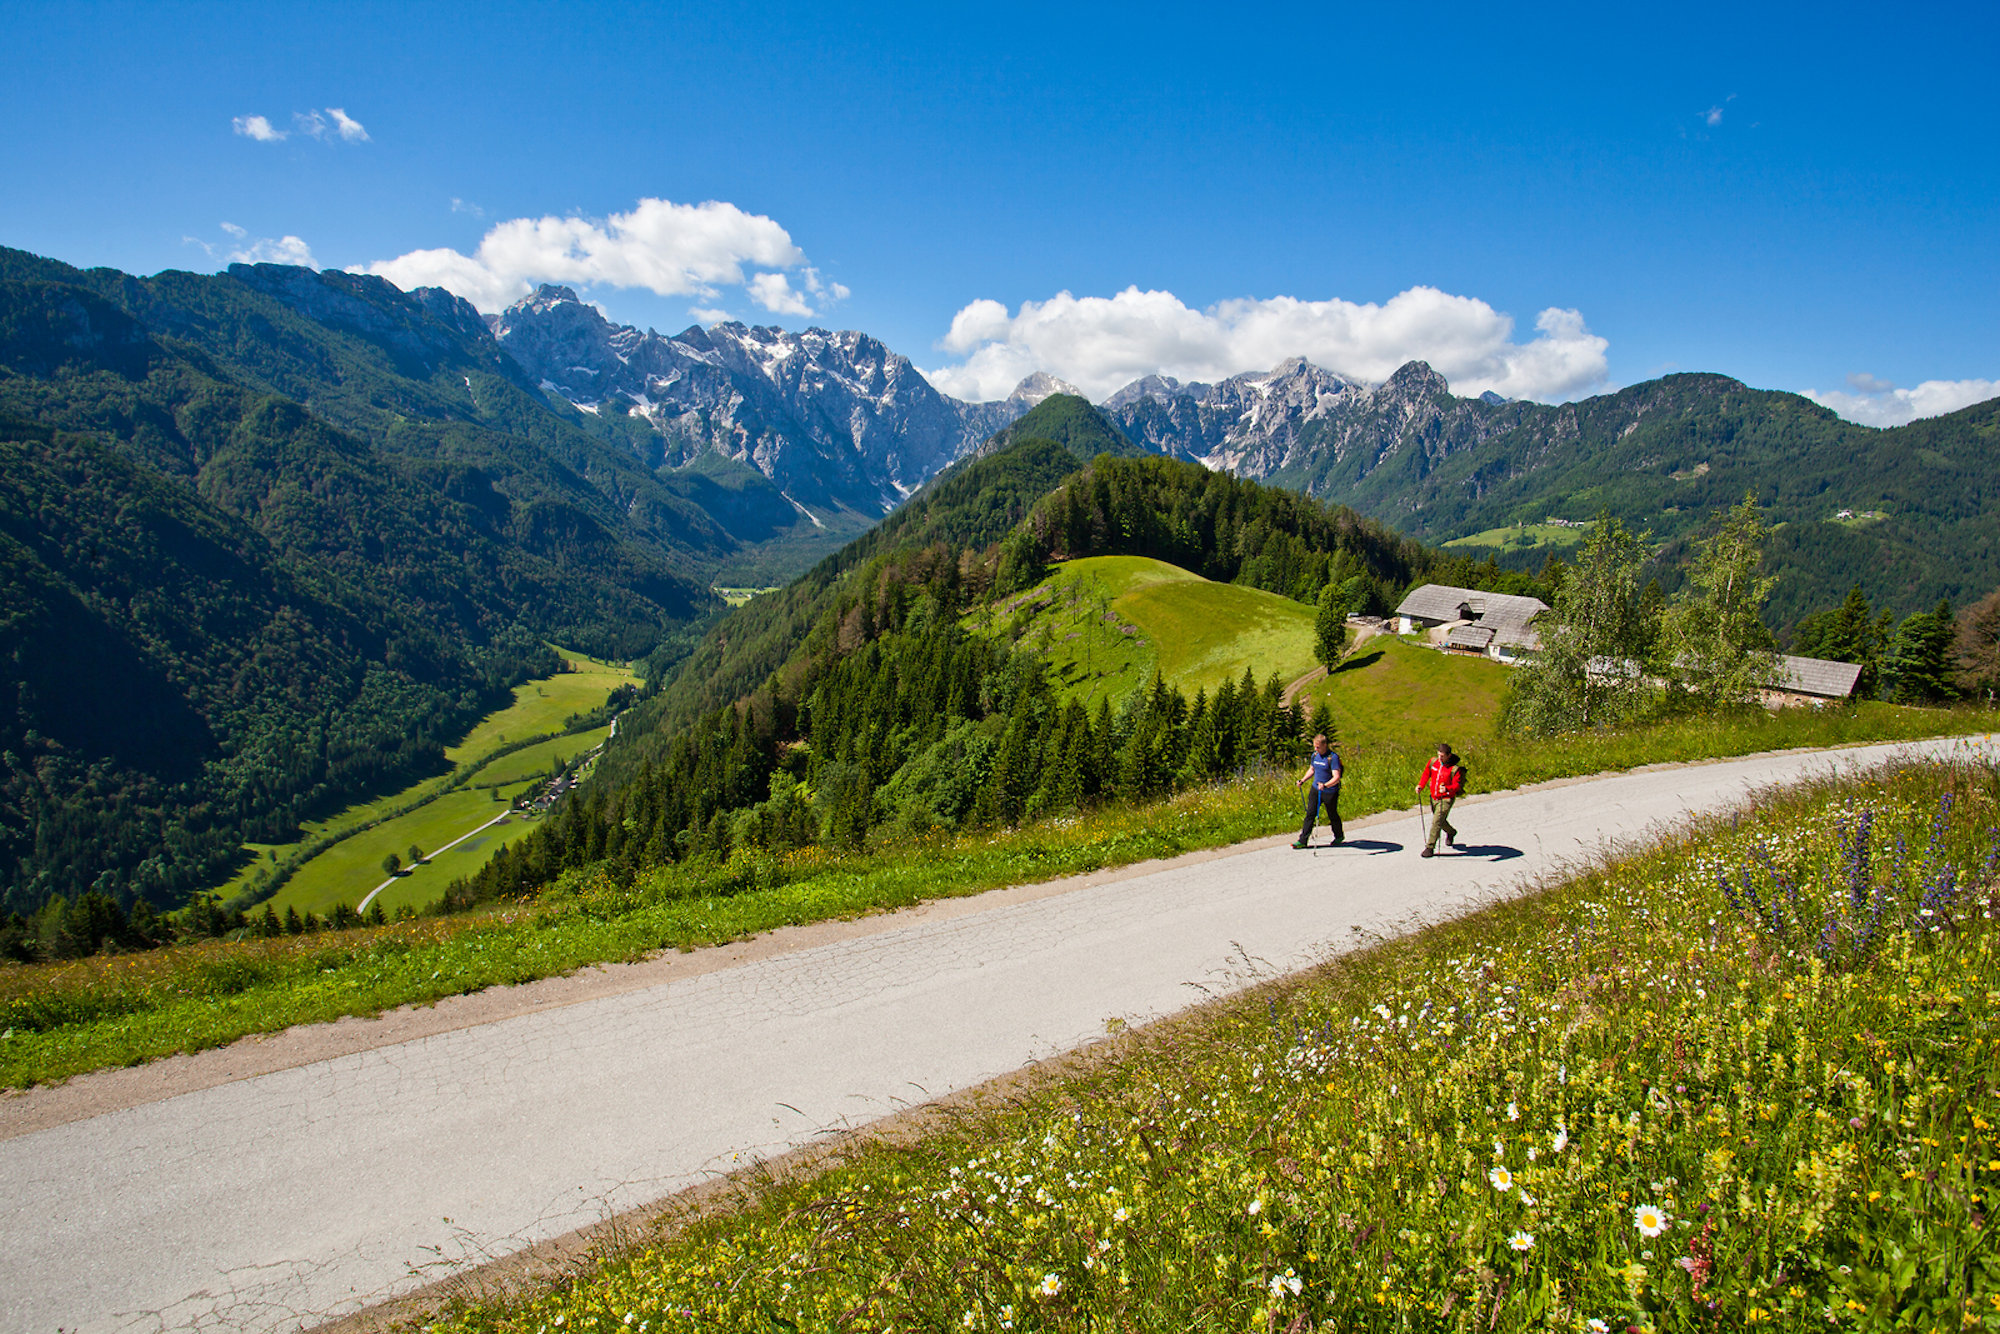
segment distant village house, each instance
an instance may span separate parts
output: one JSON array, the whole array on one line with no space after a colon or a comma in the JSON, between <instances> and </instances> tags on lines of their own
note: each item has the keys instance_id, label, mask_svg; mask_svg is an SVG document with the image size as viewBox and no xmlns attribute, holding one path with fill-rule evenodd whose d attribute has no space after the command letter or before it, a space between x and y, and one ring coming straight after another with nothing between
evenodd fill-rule
<instances>
[{"instance_id":1,"label":"distant village house","mask_svg":"<svg viewBox=\"0 0 2000 1334\"><path fill-rule=\"evenodd\" d=\"M1539 599L1427 583L1408 594L1394 613L1393 628L1399 634L1425 633L1427 641L1441 649L1481 655L1505 663L1515 663L1541 646L1533 621L1550 607ZM1856 664L1779 654L1777 679L1760 696L1770 709L1803 704L1816 706L1852 697L1862 669ZM1593 674L1639 675L1640 665L1599 659L1588 665Z\"/></svg>"},{"instance_id":2,"label":"distant village house","mask_svg":"<svg viewBox=\"0 0 2000 1334\"><path fill-rule=\"evenodd\" d=\"M1850 698L1858 683L1862 668L1857 664L1788 655L1778 655L1778 679L1761 694L1766 707L1776 708L1803 704L1817 706Z\"/></svg>"},{"instance_id":3,"label":"distant village house","mask_svg":"<svg viewBox=\"0 0 2000 1334\"><path fill-rule=\"evenodd\" d=\"M1410 592L1396 610L1395 619L1398 634L1426 633L1430 643L1450 650L1480 654L1501 662L1512 662L1539 647L1539 637L1530 623L1550 607L1539 599L1428 583Z\"/></svg>"}]
</instances>

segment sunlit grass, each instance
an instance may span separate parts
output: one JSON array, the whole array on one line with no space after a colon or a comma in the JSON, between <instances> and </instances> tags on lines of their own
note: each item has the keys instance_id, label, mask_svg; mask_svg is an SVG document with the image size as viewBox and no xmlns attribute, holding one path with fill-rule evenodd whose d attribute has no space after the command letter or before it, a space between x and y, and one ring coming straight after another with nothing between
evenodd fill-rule
<instances>
[{"instance_id":1,"label":"sunlit grass","mask_svg":"<svg viewBox=\"0 0 2000 1334\"><path fill-rule=\"evenodd\" d=\"M1987 1222L2000 1181L2000 957L1993 924L1999 777L1985 766L1939 764L1809 784L1745 818L1707 819L1640 854L1161 1026L1094 1068L989 1110L941 1122L912 1145L863 1147L820 1177L769 1184L742 1211L639 1238L565 1282L445 1314L436 1331L843 1329L1393 1331L2000 1328L2000 1253ZM1829 944L1874 921L1866 948Z\"/></svg>"},{"instance_id":2,"label":"sunlit grass","mask_svg":"<svg viewBox=\"0 0 2000 1334\"><path fill-rule=\"evenodd\" d=\"M343 933L320 946L312 936L275 945L212 943L76 964L0 965L0 1083L20 1086L221 1044L243 1036L564 973L587 964L634 960L661 949L714 945L791 924L839 918L1281 834L1297 825L1297 793L1287 772L1199 790L1150 807L1113 806L1014 830L966 832L838 855L815 847L780 856L743 852L724 865L701 861L653 869L627 884L601 869L573 873L532 903L450 919L411 937L398 928ZM1657 762L1978 731L1988 715L1879 706L1816 713L1802 710L1738 721L1688 722L1631 733L1499 747L1473 755L1474 793ZM1342 811L1348 818L1408 806L1424 750L1384 746L1351 765ZM212 961L184 970L178 960Z\"/></svg>"},{"instance_id":3,"label":"sunlit grass","mask_svg":"<svg viewBox=\"0 0 2000 1334\"><path fill-rule=\"evenodd\" d=\"M429 851L454 841L492 815L477 804L492 801L491 788L498 786L510 800L526 780L546 773L557 756L572 758L596 745L607 735L608 727L521 747L522 742L560 732L568 718L601 707L612 690L639 680L629 667L597 661L572 650L558 650L571 670L515 687L512 703L486 716L457 744L445 750L453 771L302 825L300 838L286 844L245 844L252 860L214 892L224 902L255 890L280 867L296 863L269 901L276 911L324 912L338 903L353 906L383 879L379 865L387 852L405 858L412 843ZM463 865L470 848L483 846L485 858L512 839L479 837L453 850L451 875L413 874L382 894L385 909L434 903L452 878L478 868ZM307 859L312 847L330 838L340 840Z\"/></svg>"},{"instance_id":4,"label":"sunlit grass","mask_svg":"<svg viewBox=\"0 0 2000 1334\"><path fill-rule=\"evenodd\" d=\"M1315 609L1275 594L1240 585L1216 583L1165 562L1139 557L1087 557L1055 566L1049 578L1035 588L969 614L967 623L990 632L1019 623L1022 645L1046 657L1061 695L1093 708L1101 698L1116 705L1149 682L1155 672L1188 695L1239 680L1247 665L1260 684L1275 673L1288 682L1311 670Z\"/></svg>"}]
</instances>

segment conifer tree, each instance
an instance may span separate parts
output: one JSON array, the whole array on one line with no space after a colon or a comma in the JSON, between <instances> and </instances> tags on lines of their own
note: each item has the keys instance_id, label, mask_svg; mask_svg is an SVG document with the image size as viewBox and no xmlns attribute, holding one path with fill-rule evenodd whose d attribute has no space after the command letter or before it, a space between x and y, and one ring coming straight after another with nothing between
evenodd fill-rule
<instances>
[{"instance_id":1,"label":"conifer tree","mask_svg":"<svg viewBox=\"0 0 2000 1334\"><path fill-rule=\"evenodd\" d=\"M1891 699L1899 703L1938 703L1954 697L1950 654L1956 627L1949 602L1942 599L1931 612L1911 614L1898 628L1888 650L1885 670Z\"/></svg>"}]
</instances>

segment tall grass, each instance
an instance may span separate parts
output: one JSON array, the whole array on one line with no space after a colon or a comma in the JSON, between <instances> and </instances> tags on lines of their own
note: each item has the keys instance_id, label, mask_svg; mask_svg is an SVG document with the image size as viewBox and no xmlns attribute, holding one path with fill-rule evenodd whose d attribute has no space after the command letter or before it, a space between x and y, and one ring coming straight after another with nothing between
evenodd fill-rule
<instances>
[{"instance_id":1,"label":"tall grass","mask_svg":"<svg viewBox=\"0 0 2000 1334\"><path fill-rule=\"evenodd\" d=\"M1810 784L1741 817L1705 821L1643 853L1143 1034L1121 1058L905 1146L869 1148L815 1179L770 1185L744 1211L648 1238L539 1293L447 1311L431 1328L451 1334L610 1330L1437 1330L2000 1329L2000 1254L1988 1222L2000 1176L2000 958L1993 919L2000 775L1973 764L1932 764Z\"/></svg>"},{"instance_id":2,"label":"tall grass","mask_svg":"<svg viewBox=\"0 0 2000 1334\"><path fill-rule=\"evenodd\" d=\"M0 966L0 1084L18 1087L223 1044L239 1037L562 974L590 964L636 960L656 951L713 945L787 925L844 917L1132 863L1283 832L1300 818L1290 775L1255 775L1145 807L1114 806L1011 830L969 832L836 855L816 848L780 856L745 853L722 865L700 862L657 868L626 884L601 869L571 874L534 901L448 919L271 941L216 942L60 964ZM1914 738L1975 730L1987 715L1866 706L1723 723L1684 722L1626 734L1517 745L1466 744L1476 792L1635 765L1796 746ZM1379 743L1349 755L1342 814L1348 819L1409 804L1423 749Z\"/></svg>"}]
</instances>

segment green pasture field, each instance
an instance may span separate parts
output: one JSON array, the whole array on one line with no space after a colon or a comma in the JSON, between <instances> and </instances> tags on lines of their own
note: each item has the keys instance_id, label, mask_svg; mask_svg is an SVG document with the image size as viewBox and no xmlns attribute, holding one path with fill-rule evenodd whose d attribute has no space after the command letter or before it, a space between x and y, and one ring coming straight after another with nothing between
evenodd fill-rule
<instances>
[{"instance_id":1,"label":"green pasture field","mask_svg":"<svg viewBox=\"0 0 2000 1334\"><path fill-rule=\"evenodd\" d=\"M704 859L651 869L629 884L594 869L571 872L535 900L460 915L279 940L209 941L123 956L102 955L67 963L0 966L0 1086L24 1086L223 1044L245 1035L390 1009L652 954L724 943L786 925L842 918L1287 833L1298 822L1298 791L1284 773L1257 775L1142 807L1113 804L1013 830L976 830L879 844L854 854L811 848L780 856L742 851L723 865ZM1544 741L1465 743L1474 794L1652 763L1983 732L1994 716L1984 711L1869 706L1666 723L1630 731ZM1348 818L1408 807L1426 746L1385 740L1351 761L1342 810Z\"/></svg>"},{"instance_id":2,"label":"green pasture field","mask_svg":"<svg viewBox=\"0 0 2000 1334\"><path fill-rule=\"evenodd\" d=\"M1589 529L1544 524L1520 524L1490 529L1449 540L1443 544L1446 548L1464 550L1489 549L1496 550L1546 548L1562 551L1579 545L1588 537Z\"/></svg>"},{"instance_id":3,"label":"green pasture field","mask_svg":"<svg viewBox=\"0 0 2000 1334\"><path fill-rule=\"evenodd\" d=\"M1300 702L1310 710L1324 701L1335 719L1338 740L1345 748L1362 750L1383 746L1423 747L1447 739L1460 748L1492 738L1511 669L1483 657L1438 651L1380 632L1360 641L1330 675L1312 683L1300 693Z\"/></svg>"},{"instance_id":4,"label":"green pasture field","mask_svg":"<svg viewBox=\"0 0 2000 1334\"><path fill-rule=\"evenodd\" d=\"M436 900L453 879L472 874L501 847L524 834L532 821L518 816L432 859L429 855L508 809L507 800L495 800L492 790L463 787L332 847L303 867L270 902L281 917L288 907L324 914L338 903L354 907L385 878L380 862L391 851L406 862L412 844L426 850L427 862L400 875L377 899L388 913L405 906L419 909Z\"/></svg>"},{"instance_id":5,"label":"green pasture field","mask_svg":"<svg viewBox=\"0 0 2000 1334\"><path fill-rule=\"evenodd\" d=\"M510 787L549 773L556 759L571 760L597 746L608 736L610 729L608 725L591 730L560 736L507 754L487 764L472 777L472 785L479 788Z\"/></svg>"},{"instance_id":6,"label":"green pasture field","mask_svg":"<svg viewBox=\"0 0 2000 1334\"><path fill-rule=\"evenodd\" d=\"M1091 557L1063 563L1038 588L972 614L970 622L990 628L1009 623L1013 608L1028 613L1021 643L1045 655L1066 698L1077 698L1088 708L1107 697L1114 705L1148 682L1155 670L1190 696L1198 689L1212 691L1250 666L1260 683L1276 672L1286 683L1311 670L1315 609L1263 590L1209 581L1179 567L1142 557Z\"/></svg>"},{"instance_id":7,"label":"green pasture field","mask_svg":"<svg viewBox=\"0 0 2000 1334\"><path fill-rule=\"evenodd\" d=\"M559 648L573 670L516 686L511 704L488 715L445 752L453 771L302 825L300 838L287 844L245 844L253 860L213 892L224 901L255 888L260 874L269 872L324 838L367 825L298 867L269 901L281 916L287 908L320 913L341 902L352 906L382 880L379 863L387 852L405 858L412 842L428 851L451 841L488 818L473 812L494 805L491 788L500 786L504 800L513 800L534 776L545 773L557 754L571 759L602 741L609 726L570 736L560 736L490 759L495 753L530 738L559 733L567 718L600 707L613 689L639 680L631 669ZM405 878L379 898L386 910L431 902L452 879L478 868L468 863L474 841L484 848L480 861L505 844L484 839L470 841L450 856L451 875L420 873Z\"/></svg>"},{"instance_id":8,"label":"green pasture field","mask_svg":"<svg viewBox=\"0 0 2000 1334\"><path fill-rule=\"evenodd\" d=\"M1457 920L1374 942L1314 969L1125 1035L1088 1056L780 1176L750 1171L726 1202L677 1207L625 1227L586 1263L527 1285L458 1291L420 1317L436 1334L520 1334L540 1330L1175 1330L1633 1334L1720 1329L2000 1330L2000 1240L1990 1220L2000 1169L2000 895L1989 876L2000 770L1969 760L1810 781L1747 812L1709 818Z\"/></svg>"},{"instance_id":9,"label":"green pasture field","mask_svg":"<svg viewBox=\"0 0 2000 1334\"><path fill-rule=\"evenodd\" d=\"M459 744L446 750L447 757L455 766L485 755L510 742L558 732L570 715L586 712L603 704L609 692L624 684L638 684L638 675L626 666L597 661L570 650L558 650L576 670L516 686L513 703L482 720Z\"/></svg>"},{"instance_id":10,"label":"green pasture field","mask_svg":"<svg viewBox=\"0 0 2000 1334\"><path fill-rule=\"evenodd\" d=\"M753 597L779 591L780 587L731 587L715 586L710 590L732 608L741 607L750 601Z\"/></svg>"}]
</instances>

